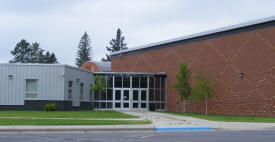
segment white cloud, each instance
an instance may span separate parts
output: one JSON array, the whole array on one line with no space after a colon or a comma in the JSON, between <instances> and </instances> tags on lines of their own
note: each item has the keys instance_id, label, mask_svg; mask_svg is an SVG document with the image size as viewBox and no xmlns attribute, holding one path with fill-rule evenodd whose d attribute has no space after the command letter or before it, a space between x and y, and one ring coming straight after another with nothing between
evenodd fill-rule
<instances>
[{"instance_id":1,"label":"white cloud","mask_svg":"<svg viewBox=\"0 0 275 142\"><path fill-rule=\"evenodd\" d=\"M90 35L94 52L94 59L99 60L104 57L106 52L105 47L111 39L115 37L116 28L121 27L129 47L134 47L140 45L203 31L264 17L270 16L275 14L275 10L273 7L275 1L269 0L264 1L242 0L223 1L213 0L204 1L198 0L173 0L169 1L165 0L141 0L137 1L121 0L98 0L92 1L86 0L76 1L60 0L57 4L55 0L51 0L47 3L39 1L34 2L24 3L24 8L20 8L20 2L19 4L12 0L8 1L0 0L0 62L6 62L12 58L10 52L19 41L24 38L31 42L36 41L40 43L41 47L55 53L60 63L74 65L76 48L81 37L85 30Z\"/></svg>"}]
</instances>

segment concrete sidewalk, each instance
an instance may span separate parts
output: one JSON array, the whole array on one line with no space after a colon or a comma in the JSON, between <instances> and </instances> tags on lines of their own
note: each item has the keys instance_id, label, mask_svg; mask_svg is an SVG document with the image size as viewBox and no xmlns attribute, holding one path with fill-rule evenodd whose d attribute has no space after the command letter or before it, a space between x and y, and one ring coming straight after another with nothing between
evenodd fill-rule
<instances>
[{"instance_id":1,"label":"concrete sidewalk","mask_svg":"<svg viewBox=\"0 0 275 142\"><path fill-rule=\"evenodd\" d=\"M45 119L49 120L47 119L60 120L117 120L128 121L143 120L145 119L139 118L54 118L38 117L0 117L1 120L1 118L10 119L8 118L13 119L27 119L25 118L30 119Z\"/></svg>"},{"instance_id":2,"label":"concrete sidewalk","mask_svg":"<svg viewBox=\"0 0 275 142\"><path fill-rule=\"evenodd\" d=\"M212 129L221 130L260 130L275 129L275 123L261 123L241 122L219 122L206 120L193 118L191 117L187 117L169 114L163 113L144 111L122 111L122 112L127 114L139 116L142 119L146 119L151 120L154 126L157 127L211 127Z\"/></svg>"},{"instance_id":3,"label":"concrete sidewalk","mask_svg":"<svg viewBox=\"0 0 275 142\"><path fill-rule=\"evenodd\" d=\"M0 133L3 132L46 132L86 132L105 131L153 131L155 130L154 126L150 124L151 125L74 125L50 126L0 126Z\"/></svg>"},{"instance_id":4,"label":"concrete sidewalk","mask_svg":"<svg viewBox=\"0 0 275 142\"><path fill-rule=\"evenodd\" d=\"M275 129L275 123L259 123L237 122L221 122L211 121L199 119L194 118L174 115L163 113L143 111L121 111L127 114L139 116L138 120L148 120L152 121L152 124L144 125L73 125L67 126L69 125L55 126L0 126L0 132L84 132L105 131L146 131L169 130L260 130ZM118 120L117 118L112 120ZM110 119L105 119L108 120Z\"/></svg>"}]
</instances>

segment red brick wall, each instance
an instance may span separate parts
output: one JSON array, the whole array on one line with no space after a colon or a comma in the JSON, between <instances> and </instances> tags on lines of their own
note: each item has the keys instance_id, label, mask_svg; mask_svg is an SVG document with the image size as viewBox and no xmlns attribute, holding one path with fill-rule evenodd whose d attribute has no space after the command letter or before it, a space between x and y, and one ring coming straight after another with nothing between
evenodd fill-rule
<instances>
[{"instance_id":1,"label":"red brick wall","mask_svg":"<svg viewBox=\"0 0 275 142\"><path fill-rule=\"evenodd\" d=\"M87 62L83 64L80 68L86 70L93 72L101 72L101 71L97 64L96 64L92 62Z\"/></svg>"},{"instance_id":2,"label":"red brick wall","mask_svg":"<svg viewBox=\"0 0 275 142\"><path fill-rule=\"evenodd\" d=\"M199 72L215 81L217 86L215 96L211 99L208 100L208 112L215 114L246 115L269 116L275 116L275 56L274 52L275 46L275 27L269 27L246 32L233 34L205 40L184 44L177 46L144 52L120 57L116 57L112 59L112 71L117 72L167 72L167 111L182 111L182 104L178 104L178 94L173 87L173 83L175 82L179 64L182 60L187 63L193 72ZM205 108L204 103L191 103L187 102L186 111L189 112L205 112ZM243 80L239 76L240 71L244 73Z\"/></svg>"}]
</instances>

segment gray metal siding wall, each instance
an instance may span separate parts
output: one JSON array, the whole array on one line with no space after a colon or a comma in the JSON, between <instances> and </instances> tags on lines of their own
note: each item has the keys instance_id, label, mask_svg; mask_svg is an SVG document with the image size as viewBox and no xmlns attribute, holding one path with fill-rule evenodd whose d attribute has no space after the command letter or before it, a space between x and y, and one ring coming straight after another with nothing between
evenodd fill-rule
<instances>
[{"instance_id":1,"label":"gray metal siding wall","mask_svg":"<svg viewBox=\"0 0 275 142\"><path fill-rule=\"evenodd\" d=\"M83 83L84 83L83 96L83 102L91 102L90 97L90 85L93 84L93 73L86 71L81 70L77 68L69 67L71 66L66 66L65 69L65 100L68 100L68 95L69 81L73 81L72 94L72 102L73 106L80 106L80 84ZM77 79L79 79L79 82L77 82Z\"/></svg>"},{"instance_id":2,"label":"gray metal siding wall","mask_svg":"<svg viewBox=\"0 0 275 142\"><path fill-rule=\"evenodd\" d=\"M27 65L7 64L0 64L0 105L24 105L26 86L26 79L38 79L38 96L37 100L64 100L64 78L63 73L64 75L64 65L31 65L25 64ZM13 75L13 79L9 79L7 75Z\"/></svg>"}]
</instances>

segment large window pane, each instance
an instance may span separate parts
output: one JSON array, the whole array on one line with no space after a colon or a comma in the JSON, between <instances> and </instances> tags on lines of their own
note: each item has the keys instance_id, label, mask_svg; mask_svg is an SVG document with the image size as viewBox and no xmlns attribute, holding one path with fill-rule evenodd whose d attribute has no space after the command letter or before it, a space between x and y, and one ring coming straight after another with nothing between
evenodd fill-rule
<instances>
[{"instance_id":1,"label":"large window pane","mask_svg":"<svg viewBox=\"0 0 275 142\"><path fill-rule=\"evenodd\" d=\"M154 77L150 77L149 80L149 88L154 88Z\"/></svg>"},{"instance_id":2,"label":"large window pane","mask_svg":"<svg viewBox=\"0 0 275 142\"><path fill-rule=\"evenodd\" d=\"M101 102L100 104L100 108L105 109L106 109L106 102Z\"/></svg>"},{"instance_id":3,"label":"large window pane","mask_svg":"<svg viewBox=\"0 0 275 142\"><path fill-rule=\"evenodd\" d=\"M147 88L147 77L141 77L141 81L140 88Z\"/></svg>"},{"instance_id":4,"label":"large window pane","mask_svg":"<svg viewBox=\"0 0 275 142\"><path fill-rule=\"evenodd\" d=\"M155 101L160 101L160 91L161 90L157 89L155 91Z\"/></svg>"},{"instance_id":5,"label":"large window pane","mask_svg":"<svg viewBox=\"0 0 275 142\"><path fill-rule=\"evenodd\" d=\"M147 97L147 91L145 90L141 90L141 99L142 101L146 101Z\"/></svg>"},{"instance_id":6,"label":"large window pane","mask_svg":"<svg viewBox=\"0 0 275 142\"><path fill-rule=\"evenodd\" d=\"M165 87L165 78L163 77L161 77L161 89L164 89Z\"/></svg>"},{"instance_id":7,"label":"large window pane","mask_svg":"<svg viewBox=\"0 0 275 142\"><path fill-rule=\"evenodd\" d=\"M130 77L128 76L124 76L123 79L123 88L130 88Z\"/></svg>"},{"instance_id":8,"label":"large window pane","mask_svg":"<svg viewBox=\"0 0 275 142\"><path fill-rule=\"evenodd\" d=\"M138 90L133 90L133 99L134 101L138 101L138 92L139 94Z\"/></svg>"},{"instance_id":9,"label":"large window pane","mask_svg":"<svg viewBox=\"0 0 275 142\"><path fill-rule=\"evenodd\" d=\"M139 77L132 77L132 88L139 88Z\"/></svg>"},{"instance_id":10,"label":"large window pane","mask_svg":"<svg viewBox=\"0 0 275 142\"><path fill-rule=\"evenodd\" d=\"M99 91L95 91L94 95L95 93L95 95L94 99L97 100L99 100Z\"/></svg>"},{"instance_id":11,"label":"large window pane","mask_svg":"<svg viewBox=\"0 0 275 142\"><path fill-rule=\"evenodd\" d=\"M100 100L106 100L106 92L104 92L102 91L100 95Z\"/></svg>"},{"instance_id":12,"label":"large window pane","mask_svg":"<svg viewBox=\"0 0 275 142\"><path fill-rule=\"evenodd\" d=\"M27 79L26 82L26 98L37 98L37 80L33 79Z\"/></svg>"},{"instance_id":13,"label":"large window pane","mask_svg":"<svg viewBox=\"0 0 275 142\"><path fill-rule=\"evenodd\" d=\"M123 100L129 100L129 90L124 90L123 93Z\"/></svg>"},{"instance_id":14,"label":"large window pane","mask_svg":"<svg viewBox=\"0 0 275 142\"><path fill-rule=\"evenodd\" d=\"M113 107L113 103L111 102L107 102L107 107L108 109L112 109Z\"/></svg>"},{"instance_id":15,"label":"large window pane","mask_svg":"<svg viewBox=\"0 0 275 142\"><path fill-rule=\"evenodd\" d=\"M146 108L146 103L141 103L141 108Z\"/></svg>"},{"instance_id":16,"label":"large window pane","mask_svg":"<svg viewBox=\"0 0 275 142\"><path fill-rule=\"evenodd\" d=\"M149 101L154 101L154 89L149 89Z\"/></svg>"},{"instance_id":17,"label":"large window pane","mask_svg":"<svg viewBox=\"0 0 275 142\"><path fill-rule=\"evenodd\" d=\"M158 88L159 90L160 86L160 77L155 77L155 88Z\"/></svg>"},{"instance_id":18,"label":"large window pane","mask_svg":"<svg viewBox=\"0 0 275 142\"><path fill-rule=\"evenodd\" d=\"M161 101L165 101L165 90L163 89L161 89Z\"/></svg>"},{"instance_id":19,"label":"large window pane","mask_svg":"<svg viewBox=\"0 0 275 142\"><path fill-rule=\"evenodd\" d=\"M69 81L68 88L68 99L71 100L72 98L72 91L73 81Z\"/></svg>"},{"instance_id":20,"label":"large window pane","mask_svg":"<svg viewBox=\"0 0 275 142\"><path fill-rule=\"evenodd\" d=\"M113 90L112 89L108 89L107 92L107 100L113 100Z\"/></svg>"},{"instance_id":21,"label":"large window pane","mask_svg":"<svg viewBox=\"0 0 275 142\"><path fill-rule=\"evenodd\" d=\"M165 107L165 103L161 103L161 109L163 109L164 111Z\"/></svg>"},{"instance_id":22,"label":"large window pane","mask_svg":"<svg viewBox=\"0 0 275 142\"><path fill-rule=\"evenodd\" d=\"M116 90L115 93L115 100L121 100L121 90Z\"/></svg>"},{"instance_id":23,"label":"large window pane","mask_svg":"<svg viewBox=\"0 0 275 142\"><path fill-rule=\"evenodd\" d=\"M107 85L108 88L113 88L113 77L112 76L108 76L107 79L108 82Z\"/></svg>"},{"instance_id":24,"label":"large window pane","mask_svg":"<svg viewBox=\"0 0 275 142\"><path fill-rule=\"evenodd\" d=\"M95 102L95 108L97 108L98 110L99 106L99 102Z\"/></svg>"},{"instance_id":25,"label":"large window pane","mask_svg":"<svg viewBox=\"0 0 275 142\"><path fill-rule=\"evenodd\" d=\"M160 103L156 103L156 109L161 109L161 104Z\"/></svg>"},{"instance_id":26,"label":"large window pane","mask_svg":"<svg viewBox=\"0 0 275 142\"><path fill-rule=\"evenodd\" d=\"M120 76L116 76L115 79L115 87L117 88L121 88L122 86L122 77Z\"/></svg>"}]
</instances>

